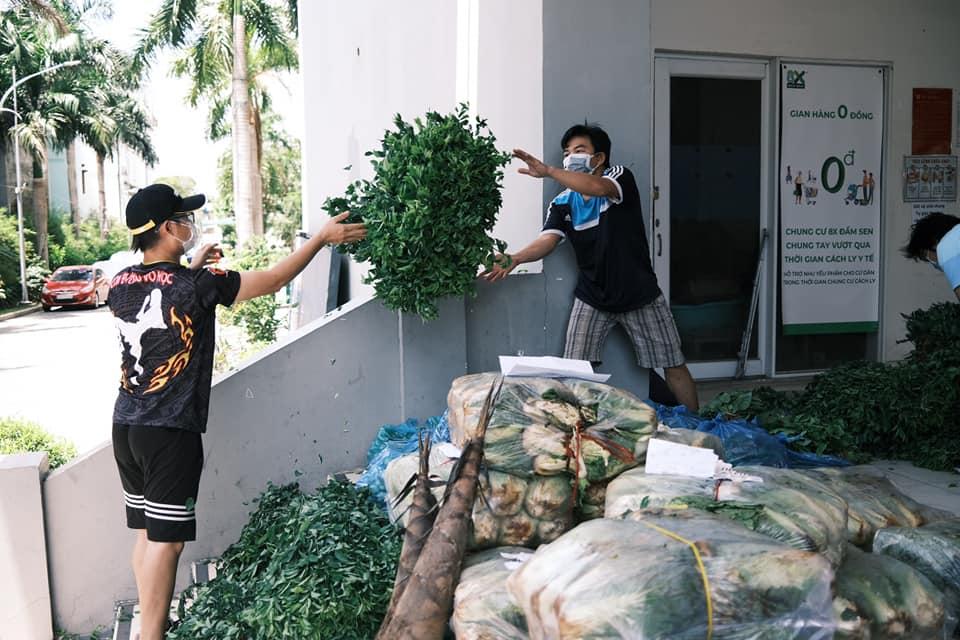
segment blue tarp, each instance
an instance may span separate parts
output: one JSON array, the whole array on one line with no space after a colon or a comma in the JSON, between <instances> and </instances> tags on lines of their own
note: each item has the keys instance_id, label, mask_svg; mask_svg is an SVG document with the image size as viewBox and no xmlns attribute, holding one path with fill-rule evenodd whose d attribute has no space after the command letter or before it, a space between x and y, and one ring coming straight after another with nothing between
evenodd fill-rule
<instances>
[{"instance_id":1,"label":"blue tarp","mask_svg":"<svg viewBox=\"0 0 960 640\"><path fill-rule=\"evenodd\" d=\"M655 408L659 421L670 427L689 429L713 434L719 437L724 447L726 461L734 466L757 465L785 468L806 468L830 466L849 466L849 462L838 457L789 450L790 439L782 434L772 434L766 431L757 420L725 419L719 413L714 419L708 419L691 412L684 406L671 407L648 401Z\"/></svg>"},{"instance_id":2,"label":"blue tarp","mask_svg":"<svg viewBox=\"0 0 960 640\"><path fill-rule=\"evenodd\" d=\"M386 508L386 490L384 482L384 474L387 466L392 460L416 451L418 447L417 433L422 429L430 434L431 443L450 442L450 436L446 413L429 418L422 425L415 419L410 419L403 423L394 425L385 425L380 428L375 439L368 450L366 470L357 482L357 486L367 486L381 505Z\"/></svg>"}]
</instances>

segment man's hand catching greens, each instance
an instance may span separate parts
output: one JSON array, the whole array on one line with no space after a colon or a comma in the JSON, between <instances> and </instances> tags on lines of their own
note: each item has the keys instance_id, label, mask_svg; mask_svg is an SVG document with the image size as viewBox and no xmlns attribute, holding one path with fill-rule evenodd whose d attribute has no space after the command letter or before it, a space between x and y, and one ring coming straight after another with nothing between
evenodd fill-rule
<instances>
[{"instance_id":1,"label":"man's hand catching greens","mask_svg":"<svg viewBox=\"0 0 960 640\"><path fill-rule=\"evenodd\" d=\"M481 278L489 282L498 282L506 277L520 264L508 254L497 254L492 267L481 274Z\"/></svg>"}]
</instances>

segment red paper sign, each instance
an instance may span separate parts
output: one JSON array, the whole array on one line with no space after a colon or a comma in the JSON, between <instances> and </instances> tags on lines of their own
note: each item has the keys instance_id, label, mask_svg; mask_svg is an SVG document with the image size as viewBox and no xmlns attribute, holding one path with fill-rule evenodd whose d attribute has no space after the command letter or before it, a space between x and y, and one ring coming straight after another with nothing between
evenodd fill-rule
<instances>
[{"instance_id":1,"label":"red paper sign","mask_svg":"<svg viewBox=\"0 0 960 640\"><path fill-rule=\"evenodd\" d=\"M928 88L913 88L912 155L949 155L951 151L952 99L952 89Z\"/></svg>"}]
</instances>

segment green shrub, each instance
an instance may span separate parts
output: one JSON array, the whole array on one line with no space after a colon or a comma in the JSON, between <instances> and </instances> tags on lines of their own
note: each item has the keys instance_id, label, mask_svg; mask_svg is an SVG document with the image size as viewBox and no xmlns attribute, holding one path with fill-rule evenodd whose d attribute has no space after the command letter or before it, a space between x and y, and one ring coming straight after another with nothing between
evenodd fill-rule
<instances>
[{"instance_id":1,"label":"green shrub","mask_svg":"<svg viewBox=\"0 0 960 640\"><path fill-rule=\"evenodd\" d=\"M283 322L276 317L280 306L273 294L238 303L231 308L221 310L219 318L224 323L242 326L251 342L265 345L275 341L277 332ZM271 267L282 257L283 252L272 246L262 237L254 237L249 240L243 248L231 258L231 268L238 271L261 270Z\"/></svg>"},{"instance_id":2,"label":"green shrub","mask_svg":"<svg viewBox=\"0 0 960 640\"><path fill-rule=\"evenodd\" d=\"M106 236L102 237L98 221L90 217L82 221L76 233L71 223L59 217L51 220L51 228L58 228L58 234L51 234L49 245L51 269L66 265L90 265L97 261L109 259L113 254L127 249L129 244L129 233L123 225L111 225L108 229Z\"/></svg>"},{"instance_id":3,"label":"green shrub","mask_svg":"<svg viewBox=\"0 0 960 640\"><path fill-rule=\"evenodd\" d=\"M0 282L3 288L4 295L0 297L0 306L15 306L21 299L21 292L19 262L19 241L16 215L0 207ZM38 259L34 251L32 242L33 231L25 227L25 238L26 260L28 266L38 264ZM28 275L28 288L30 285L30 280Z\"/></svg>"},{"instance_id":4,"label":"green shrub","mask_svg":"<svg viewBox=\"0 0 960 640\"><path fill-rule=\"evenodd\" d=\"M51 470L68 462L78 454L74 444L64 439L50 434L37 424L29 421L17 418L6 417L0 419L0 454L47 451Z\"/></svg>"}]
</instances>

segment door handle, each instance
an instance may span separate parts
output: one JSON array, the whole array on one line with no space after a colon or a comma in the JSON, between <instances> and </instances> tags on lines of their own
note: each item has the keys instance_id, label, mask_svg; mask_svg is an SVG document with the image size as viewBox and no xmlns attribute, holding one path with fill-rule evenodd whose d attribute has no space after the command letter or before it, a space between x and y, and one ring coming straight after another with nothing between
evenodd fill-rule
<instances>
[{"instance_id":1,"label":"door handle","mask_svg":"<svg viewBox=\"0 0 960 640\"><path fill-rule=\"evenodd\" d=\"M657 257L661 257L662 255L662 235L661 233L657 233L657 240L658 246L657 253Z\"/></svg>"}]
</instances>

